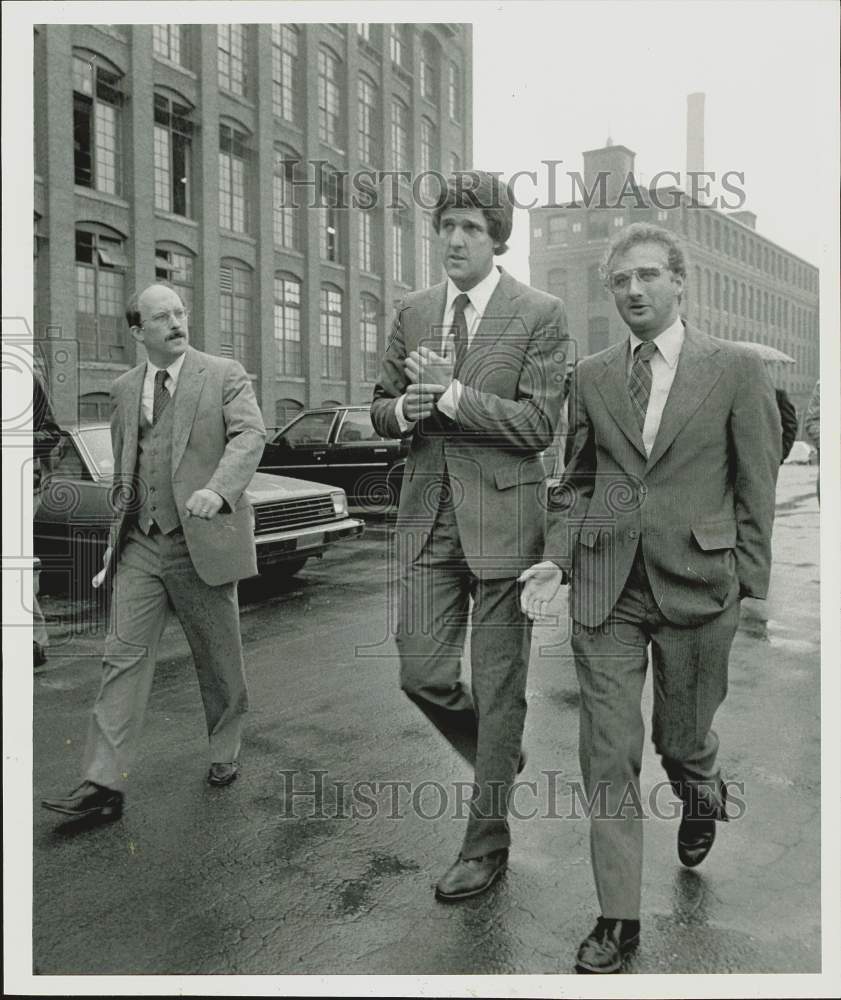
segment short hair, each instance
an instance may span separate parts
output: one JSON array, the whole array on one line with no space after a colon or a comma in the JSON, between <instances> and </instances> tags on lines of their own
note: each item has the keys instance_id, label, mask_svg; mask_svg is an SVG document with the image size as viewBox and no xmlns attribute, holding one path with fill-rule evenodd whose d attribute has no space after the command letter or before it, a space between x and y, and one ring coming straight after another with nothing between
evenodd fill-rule
<instances>
[{"instance_id":1,"label":"short hair","mask_svg":"<svg viewBox=\"0 0 841 1000\"><path fill-rule=\"evenodd\" d=\"M136 327L140 327L142 322L139 309L139 296L149 288L158 285L168 288L178 294L177 290L171 283L164 279L160 279L145 287L141 290L133 293L126 304L125 315L129 328Z\"/></svg>"},{"instance_id":2,"label":"short hair","mask_svg":"<svg viewBox=\"0 0 841 1000\"><path fill-rule=\"evenodd\" d=\"M611 241L604 256L601 267L602 275L606 279L610 272L610 265L614 258L636 245L649 242L661 245L667 251L667 266L671 271L685 279L687 275L687 261L684 249L673 233L667 229L647 223L633 223L619 232Z\"/></svg>"},{"instance_id":3,"label":"short hair","mask_svg":"<svg viewBox=\"0 0 841 1000\"><path fill-rule=\"evenodd\" d=\"M507 240L512 232L514 199L510 186L497 175L479 170L457 171L448 178L446 187L441 190L433 212L433 227L435 232L439 233L441 216L448 208L476 208L482 211L486 221L490 237L497 245L493 253L500 255L508 250Z\"/></svg>"}]
</instances>

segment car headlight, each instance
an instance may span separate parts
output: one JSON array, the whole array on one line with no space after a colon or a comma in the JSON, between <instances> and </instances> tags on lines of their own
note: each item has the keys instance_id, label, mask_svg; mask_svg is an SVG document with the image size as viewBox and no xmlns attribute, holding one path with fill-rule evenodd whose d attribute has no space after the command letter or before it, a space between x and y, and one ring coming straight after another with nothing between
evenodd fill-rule
<instances>
[{"instance_id":1,"label":"car headlight","mask_svg":"<svg viewBox=\"0 0 841 1000\"><path fill-rule=\"evenodd\" d=\"M344 491L339 491L331 494L335 514L339 516L343 516L347 515L348 511L347 497Z\"/></svg>"}]
</instances>

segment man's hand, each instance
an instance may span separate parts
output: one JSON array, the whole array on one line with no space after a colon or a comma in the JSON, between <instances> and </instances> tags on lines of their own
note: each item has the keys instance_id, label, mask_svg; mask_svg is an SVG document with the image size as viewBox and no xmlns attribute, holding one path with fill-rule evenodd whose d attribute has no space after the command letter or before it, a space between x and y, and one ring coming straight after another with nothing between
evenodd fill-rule
<instances>
[{"instance_id":1,"label":"man's hand","mask_svg":"<svg viewBox=\"0 0 841 1000\"><path fill-rule=\"evenodd\" d=\"M417 383L427 387L433 386L442 387L439 391L444 391L453 380L453 359L444 358L427 348L422 346L418 351L411 351L404 363L405 374L411 383Z\"/></svg>"},{"instance_id":2,"label":"man's hand","mask_svg":"<svg viewBox=\"0 0 841 1000\"><path fill-rule=\"evenodd\" d=\"M554 562L544 561L530 567L519 576L518 582L524 584L521 594L521 610L532 620L545 616L549 604L557 594L560 587L564 580L564 573Z\"/></svg>"},{"instance_id":3,"label":"man's hand","mask_svg":"<svg viewBox=\"0 0 841 1000\"><path fill-rule=\"evenodd\" d=\"M209 520L218 513L225 501L218 493L206 488L195 491L188 500L186 504L186 515Z\"/></svg>"},{"instance_id":4,"label":"man's hand","mask_svg":"<svg viewBox=\"0 0 841 1000\"><path fill-rule=\"evenodd\" d=\"M435 407L435 403L444 390L443 386L426 384L420 385L414 382L409 382L403 401L403 415L407 421L414 422L430 415Z\"/></svg>"}]
</instances>

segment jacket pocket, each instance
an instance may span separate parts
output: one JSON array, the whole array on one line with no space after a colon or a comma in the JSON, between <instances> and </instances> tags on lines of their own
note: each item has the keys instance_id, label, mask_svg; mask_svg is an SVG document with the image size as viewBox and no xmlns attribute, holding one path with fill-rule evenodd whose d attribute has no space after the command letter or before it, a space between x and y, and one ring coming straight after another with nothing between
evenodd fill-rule
<instances>
[{"instance_id":1,"label":"jacket pocket","mask_svg":"<svg viewBox=\"0 0 841 1000\"><path fill-rule=\"evenodd\" d=\"M718 521L702 522L691 527L692 534L700 548L705 551L710 551L735 548L737 531L735 521L727 519Z\"/></svg>"},{"instance_id":2,"label":"jacket pocket","mask_svg":"<svg viewBox=\"0 0 841 1000\"><path fill-rule=\"evenodd\" d=\"M529 483L538 483L543 481L545 477L545 472L542 464L538 460L538 464L516 465L504 466L495 470L494 478L497 489L502 490L518 485Z\"/></svg>"}]
</instances>

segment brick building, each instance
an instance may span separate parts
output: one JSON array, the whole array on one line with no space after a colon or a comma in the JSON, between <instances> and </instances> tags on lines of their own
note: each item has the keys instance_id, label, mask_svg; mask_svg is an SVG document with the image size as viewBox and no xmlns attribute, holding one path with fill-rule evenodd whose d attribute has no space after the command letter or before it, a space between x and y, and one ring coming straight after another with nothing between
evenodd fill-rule
<instances>
[{"instance_id":1,"label":"brick building","mask_svg":"<svg viewBox=\"0 0 841 1000\"><path fill-rule=\"evenodd\" d=\"M633 222L646 221L676 231L687 251L690 270L681 312L689 323L713 336L733 340L759 341L779 349L797 360L796 366L774 366L776 386L787 389L801 416L819 373L819 276L817 268L756 232L756 216L747 211L726 212L710 207L696 207L680 189L658 189L656 201L648 190L619 199L629 174L633 175L635 154L625 146L610 145L583 153L585 191L591 192L600 172L606 173L604 205L597 198L586 207L583 196L578 203L541 206L530 211L530 275L532 284L560 296L566 303L571 337L576 340L579 356L595 353L623 339L628 332L603 284L598 267L610 239L618 229Z\"/></svg>"},{"instance_id":2,"label":"brick building","mask_svg":"<svg viewBox=\"0 0 841 1000\"><path fill-rule=\"evenodd\" d=\"M34 43L35 187L35 333L46 359L58 419L107 416L109 384L144 356L128 332L123 313L130 292L163 277L174 283L191 311L191 341L198 349L239 359L251 374L267 425L277 425L305 406L369 400L387 335L393 302L410 288L433 283L439 276L429 210L437 185L414 198L410 180L371 180L378 171L449 171L472 166L472 42L469 24L90 25L36 27ZM359 171L367 171L370 209L352 208Z\"/></svg>"}]
</instances>

